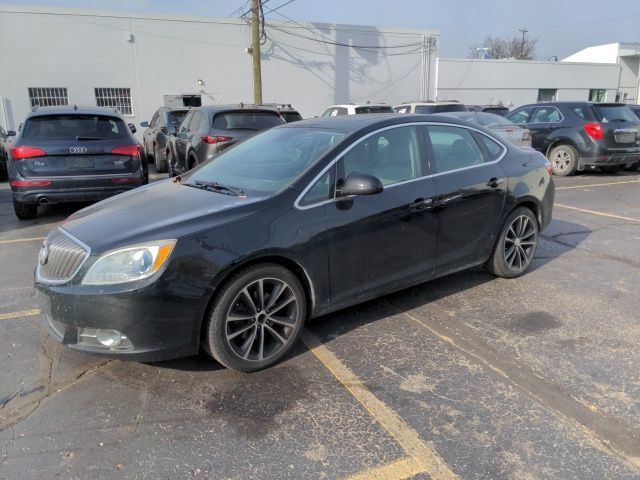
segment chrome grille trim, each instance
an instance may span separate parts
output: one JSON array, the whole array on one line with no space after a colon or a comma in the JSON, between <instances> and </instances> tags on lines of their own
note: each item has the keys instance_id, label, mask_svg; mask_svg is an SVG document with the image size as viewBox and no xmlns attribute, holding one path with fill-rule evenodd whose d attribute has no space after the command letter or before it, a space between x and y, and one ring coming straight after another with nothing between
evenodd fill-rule
<instances>
[{"instance_id":1,"label":"chrome grille trim","mask_svg":"<svg viewBox=\"0 0 640 480\"><path fill-rule=\"evenodd\" d=\"M91 253L91 249L85 244L65 230L59 227L50 232L43 243L43 247L47 246L49 249L48 261L43 267L39 260L36 272L36 278L38 282L49 284L63 284L68 282L76 275Z\"/></svg>"}]
</instances>

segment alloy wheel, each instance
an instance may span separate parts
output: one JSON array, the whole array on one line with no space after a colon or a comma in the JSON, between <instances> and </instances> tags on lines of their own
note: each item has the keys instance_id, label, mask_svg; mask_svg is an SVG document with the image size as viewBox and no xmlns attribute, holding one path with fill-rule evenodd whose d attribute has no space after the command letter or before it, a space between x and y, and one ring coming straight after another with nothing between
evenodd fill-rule
<instances>
[{"instance_id":1,"label":"alloy wheel","mask_svg":"<svg viewBox=\"0 0 640 480\"><path fill-rule=\"evenodd\" d=\"M505 260L509 268L515 271L521 271L527 268L531 262L535 251L538 239L536 233L537 232L532 220L527 215L520 215L513 220L506 233L504 244L504 252Z\"/></svg>"},{"instance_id":2,"label":"alloy wheel","mask_svg":"<svg viewBox=\"0 0 640 480\"><path fill-rule=\"evenodd\" d=\"M261 278L250 283L237 294L230 307L225 320L225 336L227 344L235 355L244 360L261 362L276 355L294 339L294 333L297 325L301 320L299 301L295 292L286 282L275 278Z\"/></svg>"},{"instance_id":3,"label":"alloy wheel","mask_svg":"<svg viewBox=\"0 0 640 480\"><path fill-rule=\"evenodd\" d=\"M569 169L571 165L572 160L571 155L566 149L557 149L554 153L551 160L552 164L553 170L557 172L563 172Z\"/></svg>"}]
</instances>

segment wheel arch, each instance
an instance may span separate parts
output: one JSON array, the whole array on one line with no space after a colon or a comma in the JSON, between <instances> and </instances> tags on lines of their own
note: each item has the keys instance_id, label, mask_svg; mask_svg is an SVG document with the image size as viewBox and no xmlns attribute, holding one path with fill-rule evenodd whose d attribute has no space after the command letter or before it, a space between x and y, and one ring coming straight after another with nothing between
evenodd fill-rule
<instances>
[{"instance_id":1,"label":"wheel arch","mask_svg":"<svg viewBox=\"0 0 640 480\"><path fill-rule=\"evenodd\" d=\"M580 150L577 145L575 141L567 137L559 137L551 140L549 145L545 153L545 157L549 157L551 150L557 146L562 145L566 145L570 146L575 149L579 158L580 154Z\"/></svg>"},{"instance_id":2,"label":"wheel arch","mask_svg":"<svg viewBox=\"0 0 640 480\"><path fill-rule=\"evenodd\" d=\"M525 207L531 210L534 214L538 222L538 226L542 226L542 212L541 203L536 197L528 196L518 199L518 200L513 207L507 214L507 216L511 214L516 208L521 207Z\"/></svg>"}]
</instances>

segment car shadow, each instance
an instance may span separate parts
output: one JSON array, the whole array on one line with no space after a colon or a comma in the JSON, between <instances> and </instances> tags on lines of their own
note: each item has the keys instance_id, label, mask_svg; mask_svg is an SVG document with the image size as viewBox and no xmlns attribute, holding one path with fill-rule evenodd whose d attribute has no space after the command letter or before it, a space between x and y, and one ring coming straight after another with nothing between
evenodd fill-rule
<instances>
[{"instance_id":1,"label":"car shadow","mask_svg":"<svg viewBox=\"0 0 640 480\"><path fill-rule=\"evenodd\" d=\"M306 327L322 340L334 339L362 326L384 319L391 315L414 309L475 288L489 282L496 281L496 277L488 273L482 267L478 267L440 278L412 287L308 321ZM527 275L539 269L575 248L588 237L591 231L588 227L572 222L557 219L552 221L542 236L534 261ZM155 367L187 371L217 371L225 368L212 359L202 350L197 356L174 360L153 363ZM287 358L293 358L309 350L299 341ZM392 312L390 304L394 305L395 310L398 306L401 311Z\"/></svg>"}]
</instances>

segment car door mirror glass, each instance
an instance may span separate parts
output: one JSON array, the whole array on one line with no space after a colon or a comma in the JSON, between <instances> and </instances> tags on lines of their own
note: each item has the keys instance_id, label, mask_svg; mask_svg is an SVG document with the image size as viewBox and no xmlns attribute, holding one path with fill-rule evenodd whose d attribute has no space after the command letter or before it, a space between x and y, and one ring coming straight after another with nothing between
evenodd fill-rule
<instances>
[{"instance_id":1,"label":"car door mirror glass","mask_svg":"<svg viewBox=\"0 0 640 480\"><path fill-rule=\"evenodd\" d=\"M140 127L144 128L148 128L150 124L149 123L148 121L144 121L140 123Z\"/></svg>"},{"instance_id":2,"label":"car door mirror glass","mask_svg":"<svg viewBox=\"0 0 640 480\"><path fill-rule=\"evenodd\" d=\"M134 124L133 123L129 123L128 126L131 132L135 134L137 130Z\"/></svg>"},{"instance_id":3,"label":"car door mirror glass","mask_svg":"<svg viewBox=\"0 0 640 480\"><path fill-rule=\"evenodd\" d=\"M16 136L16 132L12 130L8 130L10 131L7 131L7 136L11 137Z\"/></svg>"},{"instance_id":4,"label":"car door mirror glass","mask_svg":"<svg viewBox=\"0 0 640 480\"><path fill-rule=\"evenodd\" d=\"M381 193L383 190L383 185L380 179L372 175L356 172L352 172L347 178L343 185L339 188L338 192L340 196L361 195L369 195Z\"/></svg>"}]
</instances>

